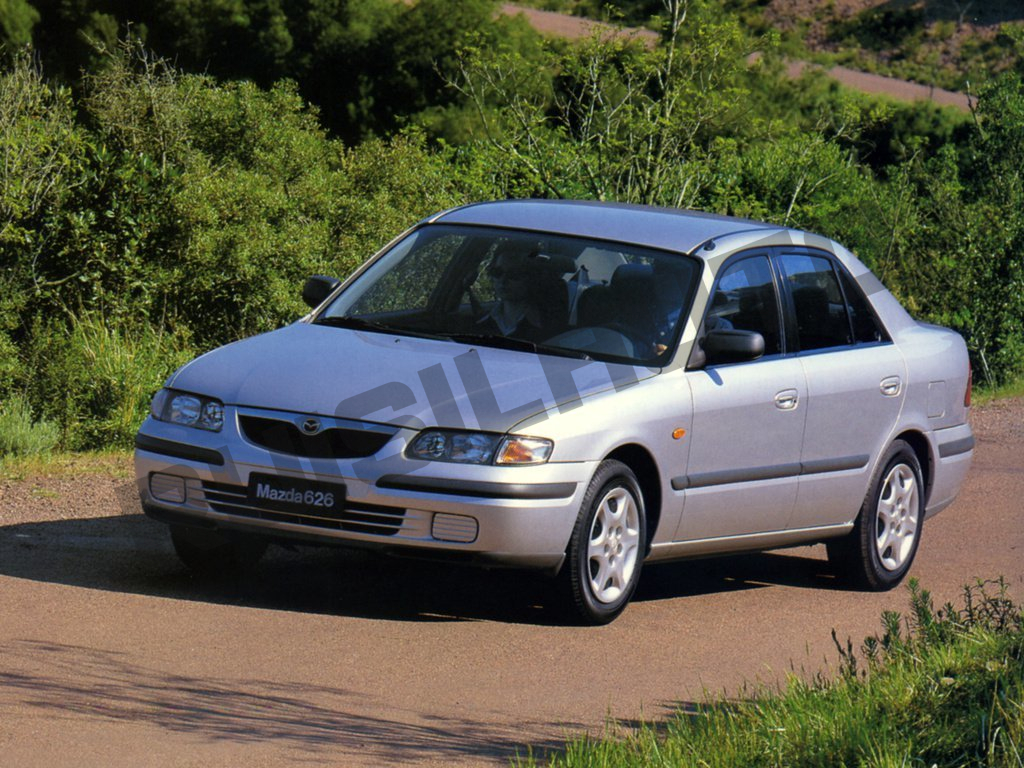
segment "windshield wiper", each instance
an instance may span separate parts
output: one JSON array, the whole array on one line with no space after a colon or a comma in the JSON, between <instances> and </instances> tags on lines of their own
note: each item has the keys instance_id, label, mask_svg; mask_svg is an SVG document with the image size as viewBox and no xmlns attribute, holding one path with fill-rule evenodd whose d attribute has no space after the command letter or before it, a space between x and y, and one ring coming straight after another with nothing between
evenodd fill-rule
<instances>
[{"instance_id":1,"label":"windshield wiper","mask_svg":"<svg viewBox=\"0 0 1024 768\"><path fill-rule=\"evenodd\" d=\"M322 316L313 321L313 324L343 328L401 335L439 340L447 340L447 336L411 329L386 324L360 317L348 316Z\"/></svg>"},{"instance_id":2,"label":"windshield wiper","mask_svg":"<svg viewBox=\"0 0 1024 768\"><path fill-rule=\"evenodd\" d=\"M445 335L450 339L457 342L467 344L476 344L514 350L548 354L585 360L592 360L590 356L583 351L548 345L514 337L509 337L496 334L475 334L462 333Z\"/></svg>"}]
</instances>

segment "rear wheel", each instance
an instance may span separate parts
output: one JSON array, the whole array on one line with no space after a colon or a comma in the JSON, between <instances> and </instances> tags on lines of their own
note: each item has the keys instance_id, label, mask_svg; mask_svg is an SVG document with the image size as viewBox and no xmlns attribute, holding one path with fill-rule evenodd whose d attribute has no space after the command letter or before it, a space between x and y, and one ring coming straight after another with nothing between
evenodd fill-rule
<instances>
[{"instance_id":1,"label":"rear wheel","mask_svg":"<svg viewBox=\"0 0 1024 768\"><path fill-rule=\"evenodd\" d=\"M620 614L634 593L640 576L646 539L646 524L643 497L634 473L621 462L609 460L600 465L585 494L567 552L567 557L560 576L573 616L588 624L602 624L610 622Z\"/></svg>"},{"instance_id":2,"label":"rear wheel","mask_svg":"<svg viewBox=\"0 0 1024 768\"><path fill-rule=\"evenodd\" d=\"M253 568L259 561L267 549L268 543L265 539L255 536L229 535L216 531L177 525L172 525L170 529L172 544L180 560L192 571L204 575L214 575L226 573L235 573Z\"/></svg>"},{"instance_id":3,"label":"rear wheel","mask_svg":"<svg viewBox=\"0 0 1024 768\"><path fill-rule=\"evenodd\" d=\"M896 441L888 450L861 509L854 530L845 538L827 542L828 558L842 574L860 586L879 591L891 589L901 581L911 566L919 545L924 517L924 489L920 464L912 448L904 441Z\"/></svg>"}]
</instances>

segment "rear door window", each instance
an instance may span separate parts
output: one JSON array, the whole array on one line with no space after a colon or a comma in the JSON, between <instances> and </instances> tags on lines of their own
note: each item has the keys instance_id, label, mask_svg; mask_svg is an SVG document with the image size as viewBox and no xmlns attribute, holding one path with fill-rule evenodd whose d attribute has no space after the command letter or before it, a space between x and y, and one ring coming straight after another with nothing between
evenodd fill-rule
<instances>
[{"instance_id":1,"label":"rear door window","mask_svg":"<svg viewBox=\"0 0 1024 768\"><path fill-rule=\"evenodd\" d=\"M779 259L792 301L796 324L799 348L802 352L852 344L854 340L845 299L831 261L827 258L805 254L782 254Z\"/></svg>"}]
</instances>

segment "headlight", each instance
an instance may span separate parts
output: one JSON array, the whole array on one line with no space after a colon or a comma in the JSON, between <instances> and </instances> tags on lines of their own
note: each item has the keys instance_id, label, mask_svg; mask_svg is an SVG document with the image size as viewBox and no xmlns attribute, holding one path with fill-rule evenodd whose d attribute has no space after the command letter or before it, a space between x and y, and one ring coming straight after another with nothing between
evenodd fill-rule
<instances>
[{"instance_id":1,"label":"headlight","mask_svg":"<svg viewBox=\"0 0 1024 768\"><path fill-rule=\"evenodd\" d=\"M545 463L550 456L553 446L552 441L540 438L509 436L475 432L456 432L437 430L427 430L419 434L412 442L407 450L408 457L424 460L474 464L520 465Z\"/></svg>"},{"instance_id":2,"label":"headlight","mask_svg":"<svg viewBox=\"0 0 1024 768\"><path fill-rule=\"evenodd\" d=\"M162 389L154 396L151 406L151 412L154 418L167 422L212 431L220 431L223 425L224 411L224 404L216 399L169 389Z\"/></svg>"}]
</instances>

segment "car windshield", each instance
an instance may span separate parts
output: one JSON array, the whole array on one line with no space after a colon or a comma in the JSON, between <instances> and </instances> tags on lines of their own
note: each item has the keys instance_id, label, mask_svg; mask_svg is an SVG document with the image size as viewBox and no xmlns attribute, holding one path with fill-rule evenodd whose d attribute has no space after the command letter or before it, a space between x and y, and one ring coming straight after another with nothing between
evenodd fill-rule
<instances>
[{"instance_id":1,"label":"car windshield","mask_svg":"<svg viewBox=\"0 0 1024 768\"><path fill-rule=\"evenodd\" d=\"M315 318L315 323L449 339L469 343L611 361L661 366L671 356L700 274L700 262L687 256L642 247L548 234L468 226L429 225L412 232L367 269Z\"/></svg>"}]
</instances>

